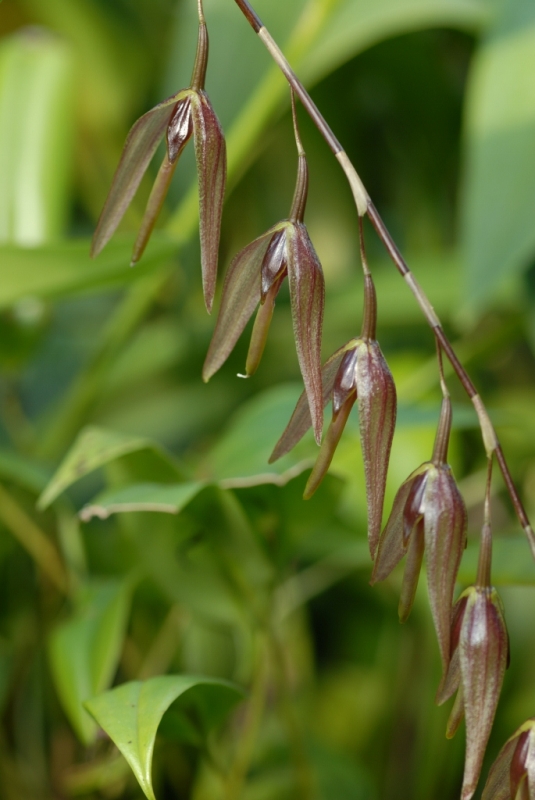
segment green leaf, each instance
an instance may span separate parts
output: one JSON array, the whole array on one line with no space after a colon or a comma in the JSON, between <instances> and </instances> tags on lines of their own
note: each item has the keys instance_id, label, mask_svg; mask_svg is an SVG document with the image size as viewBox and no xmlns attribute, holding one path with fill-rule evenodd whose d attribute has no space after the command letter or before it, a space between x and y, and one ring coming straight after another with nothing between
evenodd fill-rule
<instances>
[{"instance_id":1,"label":"green leaf","mask_svg":"<svg viewBox=\"0 0 535 800\"><path fill-rule=\"evenodd\" d=\"M535 161L535 5L517 0L504 5L505 11L489 38L479 50L473 62L466 104L466 169L462 202L462 242L465 254L469 295L474 304L481 305L490 300L497 292L506 288L531 261L535 253L535 185L530 167Z\"/></svg>"},{"instance_id":2,"label":"green leaf","mask_svg":"<svg viewBox=\"0 0 535 800\"><path fill-rule=\"evenodd\" d=\"M79 514L82 520L86 522L95 517L105 519L112 514L125 512L140 511L148 511L177 514L204 488L204 484L200 482L187 482L179 484L163 484L153 483L137 484L116 490L108 491L100 495L82 509Z\"/></svg>"},{"instance_id":3,"label":"green leaf","mask_svg":"<svg viewBox=\"0 0 535 800\"><path fill-rule=\"evenodd\" d=\"M299 67L299 76L309 84L316 82L363 50L385 39L411 31L431 27L452 27L470 30L478 30L490 20L494 0L376 0L372 3L367 0L345 0L334 4L334 10L322 31L319 41L305 56Z\"/></svg>"},{"instance_id":4,"label":"green leaf","mask_svg":"<svg viewBox=\"0 0 535 800\"><path fill-rule=\"evenodd\" d=\"M60 625L53 631L49 641L49 656L52 674L62 706L74 729L83 743L88 744L94 741L97 731L96 725L83 707L83 702L97 693L104 691L111 683L118 663L129 611L132 586L132 581L109 580L105 582L94 582L85 586L80 592L73 617Z\"/></svg>"},{"instance_id":5,"label":"green leaf","mask_svg":"<svg viewBox=\"0 0 535 800\"><path fill-rule=\"evenodd\" d=\"M74 107L72 52L65 42L46 31L27 28L5 40L0 50L0 181L2 188L0 199L0 243L13 242L27 246L36 246L52 240L63 233L67 219L73 148L72 140Z\"/></svg>"},{"instance_id":6,"label":"green leaf","mask_svg":"<svg viewBox=\"0 0 535 800\"><path fill-rule=\"evenodd\" d=\"M40 493L44 488L50 479L50 472L39 463L14 451L4 449L0 449L0 475L8 480L13 481L19 485L36 493Z\"/></svg>"},{"instance_id":7,"label":"green leaf","mask_svg":"<svg viewBox=\"0 0 535 800\"><path fill-rule=\"evenodd\" d=\"M492 584L498 586L508 585L519 586L535 586L535 564L530 555L529 545L525 536L514 535L508 536L494 535L493 541ZM477 539L469 542L465 553L463 557L458 575L458 583L465 585L473 584L476 577L479 554L479 542Z\"/></svg>"},{"instance_id":8,"label":"green leaf","mask_svg":"<svg viewBox=\"0 0 535 800\"><path fill-rule=\"evenodd\" d=\"M141 437L133 437L106 429L94 427L88 427L81 431L72 447L38 500L38 506L41 510L46 508L67 488L85 475L106 464L125 455L147 449L157 454L163 461L172 463L172 459L156 443L149 439Z\"/></svg>"},{"instance_id":9,"label":"green leaf","mask_svg":"<svg viewBox=\"0 0 535 800\"><path fill-rule=\"evenodd\" d=\"M317 447L308 441L274 463L269 465L268 460L275 444L290 418L301 391L299 385L282 385L263 392L244 404L236 413L222 437L202 464L199 473L202 478L219 482L224 488L252 486L267 483L283 485L312 464L312 460L317 453Z\"/></svg>"},{"instance_id":10,"label":"green leaf","mask_svg":"<svg viewBox=\"0 0 535 800\"><path fill-rule=\"evenodd\" d=\"M151 767L156 735L163 715L174 701L183 697L184 704L192 704L205 731L222 721L230 709L243 695L239 688L224 681L186 676L171 675L155 677L144 682L138 681L125 684L87 702L86 707L120 750L130 765L144 793L149 800L155 800L151 779Z\"/></svg>"},{"instance_id":11,"label":"green leaf","mask_svg":"<svg viewBox=\"0 0 535 800\"><path fill-rule=\"evenodd\" d=\"M47 298L59 297L103 287L126 283L138 279L141 271L148 271L170 259L177 248L169 238L162 234L154 236L141 265L133 269L129 268L132 237L118 237L96 261L89 258L90 241L85 239L56 243L28 249L7 245L0 247L0 307L7 307L28 296Z\"/></svg>"}]
</instances>

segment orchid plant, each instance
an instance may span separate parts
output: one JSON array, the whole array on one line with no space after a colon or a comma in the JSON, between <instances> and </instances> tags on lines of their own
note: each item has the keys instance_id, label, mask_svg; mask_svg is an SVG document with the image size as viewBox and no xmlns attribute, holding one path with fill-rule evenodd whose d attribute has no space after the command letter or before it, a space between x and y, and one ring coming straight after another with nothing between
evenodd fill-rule
<instances>
[{"instance_id":1,"label":"orchid plant","mask_svg":"<svg viewBox=\"0 0 535 800\"><path fill-rule=\"evenodd\" d=\"M399 562L406 557L399 609L400 620L405 623L410 613L425 552L430 609L437 637L443 673L436 699L440 705L457 692L446 735L453 736L464 714L466 721L466 758L461 800L471 800L476 790L510 653L503 606L491 582L491 532L490 503L492 464L497 462L534 558L535 537L511 476L495 431L476 388L455 353L432 306L404 260L344 150L248 0L234 0L287 79L291 98L298 165L295 193L288 217L275 224L235 255L225 276L217 319L203 369L203 380L208 381L224 364L257 307L243 378L252 375L259 367L277 297L284 279L288 278L294 338L305 390L273 451L271 462L289 453L311 427L320 449L305 489L304 498L311 498L326 474L353 406L358 407L368 510L368 539L372 564L371 584L387 579ZM131 130L94 236L92 254L96 257L113 235L163 137L166 150L146 210L132 256L133 265L141 259L180 156L189 139L194 136L198 176L202 279L207 310L211 311L215 295L218 251L226 171L225 144L221 127L204 89L208 58L208 39L202 4L199 0L199 41L191 84L143 115ZM387 473L396 420L396 387L376 337L378 305L372 272L367 260L362 220L367 215L398 271L413 293L437 341L438 379L444 396L432 457L402 482L383 528L383 511ZM325 292L324 273L304 222L310 173L298 129L296 99L302 104L343 169L353 193L357 210L364 284L364 311L361 333L342 346L321 366L321 347ZM455 598L458 572L466 541L467 511L447 458L453 412L441 362L447 358L476 410L489 467L479 569L475 583ZM485 800L535 800L535 728L531 719L506 743L489 775L483 794ZM333 416L323 436L323 414L330 401Z\"/></svg>"}]
</instances>

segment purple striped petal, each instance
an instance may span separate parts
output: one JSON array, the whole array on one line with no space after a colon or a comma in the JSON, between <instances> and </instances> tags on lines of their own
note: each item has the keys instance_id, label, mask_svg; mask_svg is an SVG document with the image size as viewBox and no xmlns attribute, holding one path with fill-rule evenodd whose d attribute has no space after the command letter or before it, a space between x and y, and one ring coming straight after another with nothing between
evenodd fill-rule
<instances>
[{"instance_id":1,"label":"purple striped petal","mask_svg":"<svg viewBox=\"0 0 535 800\"><path fill-rule=\"evenodd\" d=\"M159 104L137 120L129 132L120 161L114 176L110 190L99 219L93 238L91 249L91 257L97 256L115 232L134 195L166 129L177 105L180 100L189 96L189 90L184 90Z\"/></svg>"},{"instance_id":2,"label":"purple striped petal","mask_svg":"<svg viewBox=\"0 0 535 800\"><path fill-rule=\"evenodd\" d=\"M325 294L323 271L304 224L296 221L289 226L287 235L288 273L294 335L299 363L308 400L316 441L320 444L323 424L323 398L321 368L321 343Z\"/></svg>"},{"instance_id":3,"label":"purple striped petal","mask_svg":"<svg viewBox=\"0 0 535 800\"><path fill-rule=\"evenodd\" d=\"M430 606L437 635L443 667L443 675L447 672L450 656L451 612L456 579L461 559L466 543L466 532L467 516L464 502L448 465L441 465L430 472L423 501L427 574Z\"/></svg>"},{"instance_id":4,"label":"purple striped petal","mask_svg":"<svg viewBox=\"0 0 535 800\"><path fill-rule=\"evenodd\" d=\"M226 180L226 144L219 121L204 90L192 94L191 100L195 147L199 186L200 237L203 286L205 301L208 312L212 311L217 276L219 244L222 212Z\"/></svg>"},{"instance_id":5,"label":"purple striped petal","mask_svg":"<svg viewBox=\"0 0 535 800\"><path fill-rule=\"evenodd\" d=\"M395 384L377 341L362 342L359 348L356 370L356 384L358 400L360 432L365 472L368 513L368 537L371 555L374 558L380 536L387 474L391 447L395 427L397 404Z\"/></svg>"},{"instance_id":6,"label":"purple striped petal","mask_svg":"<svg viewBox=\"0 0 535 800\"><path fill-rule=\"evenodd\" d=\"M281 229L279 224L248 245L236 255L230 265L225 278L220 309L216 325L203 368L203 380L208 381L227 359L260 300L261 286L261 264L274 233Z\"/></svg>"},{"instance_id":7,"label":"purple striped petal","mask_svg":"<svg viewBox=\"0 0 535 800\"><path fill-rule=\"evenodd\" d=\"M461 679L464 692L464 704L466 723L466 755L461 800L470 800L476 789L487 744L492 727L508 660L508 636L499 601L495 589L477 588L472 590L467 603L462 626L459 644Z\"/></svg>"},{"instance_id":8,"label":"purple striped petal","mask_svg":"<svg viewBox=\"0 0 535 800\"><path fill-rule=\"evenodd\" d=\"M422 476L432 466L426 462L413 472L405 482L400 487L395 497L390 515L383 531L380 537L375 558L374 568L370 582L371 586L380 581L386 579L401 560L407 551L410 538L405 537L404 533L405 523L405 509L414 484L420 481Z\"/></svg>"}]
</instances>

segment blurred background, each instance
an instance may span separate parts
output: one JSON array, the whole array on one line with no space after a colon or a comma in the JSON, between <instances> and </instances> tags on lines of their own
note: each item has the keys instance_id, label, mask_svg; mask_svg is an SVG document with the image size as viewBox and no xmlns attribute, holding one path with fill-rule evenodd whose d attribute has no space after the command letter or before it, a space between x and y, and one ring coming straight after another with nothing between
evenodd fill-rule
<instances>
[{"instance_id":1,"label":"blurred background","mask_svg":"<svg viewBox=\"0 0 535 800\"><path fill-rule=\"evenodd\" d=\"M281 291L261 368L248 382L236 379L246 360L247 334L208 386L200 373L215 321L204 310L200 277L195 165L191 146L186 150L148 251L136 269L129 269L130 251L158 165L156 157L115 238L95 261L88 259L89 244L129 128L143 112L189 83L196 42L196 2L180 0L2 0L0 14L0 783L5 800L143 797L126 763L80 704L113 685L171 672L215 676L253 689L251 699L215 727L202 747L172 711L164 717L156 743L153 776L157 799L330 800L452 800L459 795L464 754L464 728L449 742L443 737L449 709L433 705L440 665L422 576L413 615L403 628L397 621L397 606L402 570L371 590L366 538L366 512L357 418L350 420L327 479L311 502L300 499L316 449L310 438L274 466L266 463L301 391L287 291ZM488 406L527 510L535 510L535 6L527 0L258 0L256 7L344 146ZM227 136L229 170L220 255L221 276L237 250L289 213L297 167L287 91L263 47L231 0L204 0L211 47L206 87ZM401 482L431 454L440 401L434 341L414 301L367 223L366 241L379 301L378 337L397 384L399 409L388 483L386 513ZM306 222L326 275L324 358L361 330L362 293L356 212L343 173L301 108L297 110L311 175ZM503 598L511 640L511 660L481 781L503 743L535 710L535 566L496 469L493 500L495 543L493 579ZM469 509L469 543L459 575L461 589L475 579L485 480L485 458L475 415L455 377L447 371L455 411L450 460Z\"/></svg>"}]
</instances>

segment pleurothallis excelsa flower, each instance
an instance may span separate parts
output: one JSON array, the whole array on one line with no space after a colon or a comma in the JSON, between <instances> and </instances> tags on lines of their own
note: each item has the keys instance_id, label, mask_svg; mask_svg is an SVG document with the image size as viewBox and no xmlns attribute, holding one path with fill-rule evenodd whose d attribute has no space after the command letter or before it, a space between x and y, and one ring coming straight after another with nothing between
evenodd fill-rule
<instances>
[{"instance_id":1,"label":"pleurothallis excelsa flower","mask_svg":"<svg viewBox=\"0 0 535 800\"><path fill-rule=\"evenodd\" d=\"M371 580L372 584L385 579L406 554L407 559L399 607L399 615L402 622L408 618L413 603L425 549L430 606L437 636L444 675L448 668L450 657L450 617L456 579L466 541L467 514L465 505L447 461L447 452L451 428L451 400L447 395L443 400L432 460L423 464L409 476L397 492L390 515L380 538Z\"/></svg>"},{"instance_id":2,"label":"pleurothallis excelsa flower","mask_svg":"<svg viewBox=\"0 0 535 800\"><path fill-rule=\"evenodd\" d=\"M277 295L284 278L288 278L294 337L299 364L311 412L315 436L318 443L321 439L323 420L321 361L321 343L325 297L325 287L322 267L309 236L304 220L308 190L308 165L298 134L294 109L294 128L298 152L298 171L295 192L289 218L278 223L239 252L232 261L225 277L218 317L203 369L203 378L207 382L227 359L255 309L259 306L252 333L244 377L250 377L258 368L267 337Z\"/></svg>"},{"instance_id":3,"label":"pleurothallis excelsa flower","mask_svg":"<svg viewBox=\"0 0 535 800\"><path fill-rule=\"evenodd\" d=\"M312 497L328 470L353 405L358 403L361 443L364 461L368 514L368 536L371 555L375 553L380 532L389 459L395 425L397 405L395 383L376 339L377 305L375 289L371 275L365 270L364 312L361 336L351 340L331 356L322 368L323 396L323 407L332 399L333 416L305 490L305 498ZM293 448L311 426L311 417L305 392L299 400L291 419L271 455L270 462L275 461Z\"/></svg>"}]
</instances>

